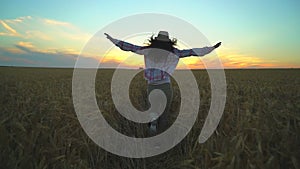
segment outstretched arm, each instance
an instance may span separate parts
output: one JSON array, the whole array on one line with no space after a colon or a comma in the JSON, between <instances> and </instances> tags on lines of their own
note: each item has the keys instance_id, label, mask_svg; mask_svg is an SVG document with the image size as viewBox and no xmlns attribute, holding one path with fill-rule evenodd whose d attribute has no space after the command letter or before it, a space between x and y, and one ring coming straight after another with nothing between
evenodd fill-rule
<instances>
[{"instance_id":1,"label":"outstretched arm","mask_svg":"<svg viewBox=\"0 0 300 169\"><path fill-rule=\"evenodd\" d=\"M104 33L109 40L122 50L126 51L130 51L138 54L142 54L142 47L140 46L135 45L127 42L112 38L111 36L106 33Z\"/></svg>"},{"instance_id":2,"label":"outstretched arm","mask_svg":"<svg viewBox=\"0 0 300 169\"><path fill-rule=\"evenodd\" d=\"M191 56L203 56L210 53L211 52L215 49L219 47L221 44L221 42L220 42L215 45L211 47L196 48L190 49L180 50L178 49L174 51L176 55L180 56L178 57L181 58Z\"/></svg>"}]
</instances>

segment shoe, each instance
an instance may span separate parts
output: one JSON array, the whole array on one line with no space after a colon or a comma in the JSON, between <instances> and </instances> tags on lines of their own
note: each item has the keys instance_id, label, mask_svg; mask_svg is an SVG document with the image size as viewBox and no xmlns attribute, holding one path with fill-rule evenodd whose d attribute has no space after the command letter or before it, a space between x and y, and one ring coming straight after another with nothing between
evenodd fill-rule
<instances>
[{"instance_id":1,"label":"shoe","mask_svg":"<svg viewBox=\"0 0 300 169\"><path fill-rule=\"evenodd\" d=\"M155 134L157 131L157 127L158 123L157 118L157 114L155 113L150 113L150 115L152 119L150 123L149 124L150 133L153 134Z\"/></svg>"},{"instance_id":2,"label":"shoe","mask_svg":"<svg viewBox=\"0 0 300 169\"><path fill-rule=\"evenodd\" d=\"M150 122L150 128L149 126L150 129L151 134L152 133L156 133L157 131L157 121L154 117L152 120L152 122Z\"/></svg>"}]
</instances>

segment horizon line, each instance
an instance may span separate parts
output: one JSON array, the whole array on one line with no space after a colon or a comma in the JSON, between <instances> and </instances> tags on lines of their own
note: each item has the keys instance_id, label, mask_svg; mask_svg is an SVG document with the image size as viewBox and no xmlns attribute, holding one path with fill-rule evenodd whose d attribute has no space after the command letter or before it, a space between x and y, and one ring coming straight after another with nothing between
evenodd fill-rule
<instances>
[{"instance_id":1,"label":"horizon line","mask_svg":"<svg viewBox=\"0 0 300 169\"><path fill-rule=\"evenodd\" d=\"M179 68L174 70L223 70L247 70L264 69L300 69L300 67L264 67L254 68L248 67L250 68L208 68L190 69L185 69ZM59 66L24 66L14 66L4 65L0 65L1 68L36 68L54 69L75 69L75 67ZM111 67L103 68L91 68L85 67L87 68L81 67L82 68L76 67L76 69L105 69L107 70L112 69L116 69L133 70L142 70L145 68L115 68Z\"/></svg>"}]
</instances>

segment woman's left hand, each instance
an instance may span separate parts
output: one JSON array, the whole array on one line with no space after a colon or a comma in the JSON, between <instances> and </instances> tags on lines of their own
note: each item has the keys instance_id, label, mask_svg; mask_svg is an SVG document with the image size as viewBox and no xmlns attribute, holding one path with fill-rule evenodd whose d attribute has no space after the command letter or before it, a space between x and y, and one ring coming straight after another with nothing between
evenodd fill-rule
<instances>
[{"instance_id":1,"label":"woman's left hand","mask_svg":"<svg viewBox=\"0 0 300 169\"><path fill-rule=\"evenodd\" d=\"M221 42L220 42L216 44L215 43L214 48L218 48L221 44Z\"/></svg>"}]
</instances>

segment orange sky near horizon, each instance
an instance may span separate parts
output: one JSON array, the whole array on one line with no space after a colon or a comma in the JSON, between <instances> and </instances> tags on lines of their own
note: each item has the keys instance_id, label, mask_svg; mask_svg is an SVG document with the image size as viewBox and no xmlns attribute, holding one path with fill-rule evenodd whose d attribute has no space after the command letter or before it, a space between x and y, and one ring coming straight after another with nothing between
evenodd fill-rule
<instances>
[{"instance_id":1,"label":"orange sky near horizon","mask_svg":"<svg viewBox=\"0 0 300 169\"><path fill-rule=\"evenodd\" d=\"M239 53L236 51L220 47L216 51L209 54L203 57L212 58L219 58L223 65L223 68L231 69L254 68L300 68L296 66L298 65L288 64L284 65L278 61L272 60L264 60L257 57ZM107 53L103 58L102 63L109 62L113 62L117 64L120 64L126 67L130 68L134 68L144 67L144 63L143 56L135 54L131 52L125 52L116 47L115 47ZM196 56L191 56L193 57L182 58L179 63L177 67L179 69L183 69L187 68L192 69L206 69L205 65L201 59Z\"/></svg>"}]
</instances>

